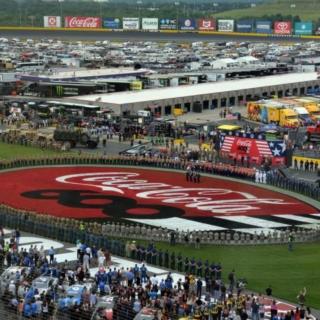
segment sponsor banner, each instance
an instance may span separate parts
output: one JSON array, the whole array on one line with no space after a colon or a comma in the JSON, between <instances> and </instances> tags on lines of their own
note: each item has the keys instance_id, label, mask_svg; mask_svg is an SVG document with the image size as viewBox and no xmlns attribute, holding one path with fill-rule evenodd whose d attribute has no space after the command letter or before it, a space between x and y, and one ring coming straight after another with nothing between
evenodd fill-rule
<instances>
[{"instance_id":1,"label":"sponsor banner","mask_svg":"<svg viewBox=\"0 0 320 320\"><path fill-rule=\"evenodd\" d=\"M159 23L158 18L142 18L142 30L158 30L159 28Z\"/></svg>"},{"instance_id":2,"label":"sponsor banner","mask_svg":"<svg viewBox=\"0 0 320 320\"><path fill-rule=\"evenodd\" d=\"M261 21L256 21L256 32L259 33L264 33L268 34L272 33L272 22L267 20L259 20Z\"/></svg>"},{"instance_id":3,"label":"sponsor banner","mask_svg":"<svg viewBox=\"0 0 320 320\"><path fill-rule=\"evenodd\" d=\"M44 27L49 28L60 28L61 26L61 17L59 16L44 16Z\"/></svg>"},{"instance_id":4,"label":"sponsor banner","mask_svg":"<svg viewBox=\"0 0 320 320\"><path fill-rule=\"evenodd\" d=\"M183 19L179 19L179 29L181 30L190 31L195 30L197 26L196 21L195 19L191 19L187 18L188 19L181 18Z\"/></svg>"},{"instance_id":5,"label":"sponsor banner","mask_svg":"<svg viewBox=\"0 0 320 320\"><path fill-rule=\"evenodd\" d=\"M313 23L310 21L306 22L296 22L294 26L294 33L297 35L312 35L313 31Z\"/></svg>"},{"instance_id":6,"label":"sponsor banner","mask_svg":"<svg viewBox=\"0 0 320 320\"><path fill-rule=\"evenodd\" d=\"M238 20L236 24L236 28L238 32L252 32L253 30L253 20Z\"/></svg>"},{"instance_id":7,"label":"sponsor banner","mask_svg":"<svg viewBox=\"0 0 320 320\"><path fill-rule=\"evenodd\" d=\"M225 20L218 20L218 31L227 32L233 32L234 30L234 20L227 20L223 19Z\"/></svg>"},{"instance_id":8,"label":"sponsor banner","mask_svg":"<svg viewBox=\"0 0 320 320\"><path fill-rule=\"evenodd\" d=\"M216 29L216 21L213 19L199 19L198 22L198 29L202 31L215 31Z\"/></svg>"},{"instance_id":9,"label":"sponsor banner","mask_svg":"<svg viewBox=\"0 0 320 320\"><path fill-rule=\"evenodd\" d=\"M292 26L291 21L276 21L274 24L274 34L283 35L290 35L292 31Z\"/></svg>"},{"instance_id":10,"label":"sponsor banner","mask_svg":"<svg viewBox=\"0 0 320 320\"><path fill-rule=\"evenodd\" d=\"M109 29L120 29L121 27L121 20L118 18L104 18L103 21L103 27Z\"/></svg>"},{"instance_id":11,"label":"sponsor banner","mask_svg":"<svg viewBox=\"0 0 320 320\"><path fill-rule=\"evenodd\" d=\"M66 17L65 18L65 27L68 28L101 28L102 22L100 17L88 17L72 16L68 16Z\"/></svg>"},{"instance_id":12,"label":"sponsor banner","mask_svg":"<svg viewBox=\"0 0 320 320\"><path fill-rule=\"evenodd\" d=\"M159 21L159 26L160 30L176 30L177 28L177 21L176 19L162 18Z\"/></svg>"},{"instance_id":13,"label":"sponsor banner","mask_svg":"<svg viewBox=\"0 0 320 320\"><path fill-rule=\"evenodd\" d=\"M124 16L123 21L123 30L139 30L140 28L140 19L138 18L125 18Z\"/></svg>"}]
</instances>

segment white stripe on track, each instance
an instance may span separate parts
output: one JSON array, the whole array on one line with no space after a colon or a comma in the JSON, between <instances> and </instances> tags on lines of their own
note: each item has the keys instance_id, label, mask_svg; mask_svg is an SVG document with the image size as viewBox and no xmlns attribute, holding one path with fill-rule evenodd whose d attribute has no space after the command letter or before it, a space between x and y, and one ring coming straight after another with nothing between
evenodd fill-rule
<instances>
[{"instance_id":1,"label":"white stripe on track","mask_svg":"<svg viewBox=\"0 0 320 320\"><path fill-rule=\"evenodd\" d=\"M290 225L282 223L267 220L261 219L263 218L258 218L246 216L226 216L222 217L216 217L222 220L227 220L231 222L235 222L242 223L253 226L263 228L272 228L289 227Z\"/></svg>"},{"instance_id":2,"label":"white stripe on track","mask_svg":"<svg viewBox=\"0 0 320 320\"><path fill-rule=\"evenodd\" d=\"M160 219L126 219L128 220L153 226L166 228L172 230L185 231L189 230L190 231L214 231L227 230L227 228L225 228L217 226L199 222L194 221L181 218L177 218L173 217L174 218Z\"/></svg>"},{"instance_id":3,"label":"white stripe on track","mask_svg":"<svg viewBox=\"0 0 320 320\"><path fill-rule=\"evenodd\" d=\"M307 217L300 216L298 215L285 214L281 215L273 215L280 218L284 218L290 220L299 221L297 222L314 223L319 223L320 225L320 220L314 219Z\"/></svg>"}]
</instances>

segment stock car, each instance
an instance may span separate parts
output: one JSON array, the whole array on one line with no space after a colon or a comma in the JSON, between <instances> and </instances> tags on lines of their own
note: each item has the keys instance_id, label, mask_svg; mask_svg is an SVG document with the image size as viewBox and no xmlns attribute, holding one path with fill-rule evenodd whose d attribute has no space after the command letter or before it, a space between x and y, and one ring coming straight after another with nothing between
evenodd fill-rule
<instances>
[{"instance_id":1,"label":"stock car","mask_svg":"<svg viewBox=\"0 0 320 320\"><path fill-rule=\"evenodd\" d=\"M39 295L40 295L47 292L49 288L58 284L58 278L56 278L48 276L40 276L32 281L32 287L35 289L37 289Z\"/></svg>"},{"instance_id":2,"label":"stock car","mask_svg":"<svg viewBox=\"0 0 320 320\"><path fill-rule=\"evenodd\" d=\"M134 320L155 320L156 318L157 310L153 308L143 307L140 312L135 316Z\"/></svg>"},{"instance_id":3,"label":"stock car","mask_svg":"<svg viewBox=\"0 0 320 320\"><path fill-rule=\"evenodd\" d=\"M86 282L88 283L80 284L75 284L71 286L70 286L66 289L66 293L64 297L60 298L58 301L58 306L59 310L67 309L71 306L77 306L81 305L83 298L83 294L86 289L90 289L92 285L92 282Z\"/></svg>"},{"instance_id":4,"label":"stock car","mask_svg":"<svg viewBox=\"0 0 320 320\"><path fill-rule=\"evenodd\" d=\"M112 296L108 295L103 297L99 299L95 308L92 315L91 320L112 320L113 318L113 309L115 305L117 298L116 296Z\"/></svg>"},{"instance_id":5,"label":"stock car","mask_svg":"<svg viewBox=\"0 0 320 320\"><path fill-rule=\"evenodd\" d=\"M17 273L18 271L20 280L22 280L22 275L28 276L30 273L30 268L28 267L13 266L8 268L1 274L0 279L0 294L3 295L5 291L8 287L11 281L16 281L17 279Z\"/></svg>"}]
</instances>

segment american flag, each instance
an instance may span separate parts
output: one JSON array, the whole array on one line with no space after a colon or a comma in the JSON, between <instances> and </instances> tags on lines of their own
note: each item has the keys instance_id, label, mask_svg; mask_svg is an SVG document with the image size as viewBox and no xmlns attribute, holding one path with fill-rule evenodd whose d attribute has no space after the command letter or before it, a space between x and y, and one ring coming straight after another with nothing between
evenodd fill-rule
<instances>
[{"instance_id":1,"label":"american flag","mask_svg":"<svg viewBox=\"0 0 320 320\"><path fill-rule=\"evenodd\" d=\"M227 136L222 136L221 139L221 151L228 153L230 153L235 139L235 137Z\"/></svg>"},{"instance_id":2,"label":"american flag","mask_svg":"<svg viewBox=\"0 0 320 320\"><path fill-rule=\"evenodd\" d=\"M270 141L268 142L270 150L271 150L273 156L277 157L281 157L285 156L286 146L284 142L285 141L278 140L280 141L276 140L278 141Z\"/></svg>"},{"instance_id":3,"label":"american flag","mask_svg":"<svg viewBox=\"0 0 320 320\"><path fill-rule=\"evenodd\" d=\"M272 157L273 154L272 153L270 149L270 147L267 141L265 140L256 140L256 144L260 155L263 156L268 157Z\"/></svg>"}]
</instances>

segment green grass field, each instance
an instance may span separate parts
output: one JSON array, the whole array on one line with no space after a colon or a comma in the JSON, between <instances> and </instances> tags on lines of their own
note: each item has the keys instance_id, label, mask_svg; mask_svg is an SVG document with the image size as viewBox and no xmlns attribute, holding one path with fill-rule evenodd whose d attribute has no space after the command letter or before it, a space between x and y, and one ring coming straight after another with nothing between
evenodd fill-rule
<instances>
[{"instance_id":1,"label":"green grass field","mask_svg":"<svg viewBox=\"0 0 320 320\"><path fill-rule=\"evenodd\" d=\"M61 152L57 152L50 150L33 147L23 146L11 144L4 143L0 142L0 160L9 160L17 158L44 157L51 156L55 156L71 154L77 154L71 152L65 153Z\"/></svg>"},{"instance_id":2,"label":"green grass field","mask_svg":"<svg viewBox=\"0 0 320 320\"><path fill-rule=\"evenodd\" d=\"M204 246L199 250L191 246L177 245L173 247L166 243L158 243L156 247L164 250L168 249L177 253L181 252L184 256L206 259L210 261L219 262L222 264L224 277L226 277L232 269L235 269L237 278L246 278L248 282L248 289L263 293L269 284L273 287L273 296L297 303L296 297L298 293L303 287L307 287L307 305L320 310L320 270L319 266L320 256L320 248L319 243L303 244L296 244L293 251L289 252L286 245L246 246Z\"/></svg>"},{"instance_id":3,"label":"green grass field","mask_svg":"<svg viewBox=\"0 0 320 320\"><path fill-rule=\"evenodd\" d=\"M303 20L308 20L317 21L319 18L320 4L320 0L290 0L292 1L284 0L277 0L270 3L266 3L252 8L241 9L235 10L225 11L215 15L218 18L229 18L233 19L252 18L260 18L264 16L268 16L280 14L284 16L299 16ZM295 8L291 8L291 4L295 4Z\"/></svg>"}]
</instances>

